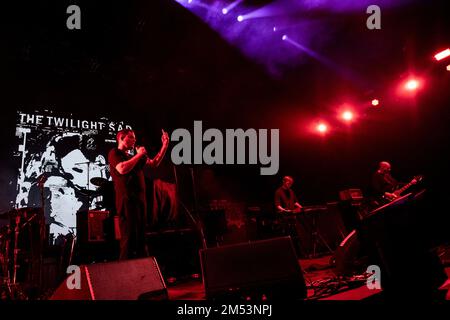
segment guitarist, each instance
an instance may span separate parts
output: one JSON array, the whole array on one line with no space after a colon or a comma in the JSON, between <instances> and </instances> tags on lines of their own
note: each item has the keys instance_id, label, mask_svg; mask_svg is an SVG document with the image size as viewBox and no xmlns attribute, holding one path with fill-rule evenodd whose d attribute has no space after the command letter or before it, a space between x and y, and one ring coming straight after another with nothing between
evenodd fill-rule
<instances>
[{"instance_id":1,"label":"guitarist","mask_svg":"<svg viewBox=\"0 0 450 320\"><path fill-rule=\"evenodd\" d=\"M393 201L400 196L402 191L411 185L415 184L419 181L415 178L406 186L400 190L399 187L400 183L395 180L390 173L391 169L390 163L384 161L379 163L378 170L374 174L372 178L372 185L375 197L379 199L385 199L389 201Z\"/></svg>"}]
</instances>

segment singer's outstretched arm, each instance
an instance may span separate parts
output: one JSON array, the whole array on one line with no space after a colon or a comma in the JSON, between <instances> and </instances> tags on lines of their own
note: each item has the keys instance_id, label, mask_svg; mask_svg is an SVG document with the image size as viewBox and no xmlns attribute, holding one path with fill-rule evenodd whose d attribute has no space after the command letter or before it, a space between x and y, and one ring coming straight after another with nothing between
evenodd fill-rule
<instances>
[{"instance_id":1,"label":"singer's outstretched arm","mask_svg":"<svg viewBox=\"0 0 450 320\"><path fill-rule=\"evenodd\" d=\"M169 142L169 138L167 132L166 133L163 129L162 132L162 137L161 135L162 146L160 150L156 156L152 159L148 158L146 164L154 168L155 167L157 167L161 162L167 150Z\"/></svg>"}]
</instances>

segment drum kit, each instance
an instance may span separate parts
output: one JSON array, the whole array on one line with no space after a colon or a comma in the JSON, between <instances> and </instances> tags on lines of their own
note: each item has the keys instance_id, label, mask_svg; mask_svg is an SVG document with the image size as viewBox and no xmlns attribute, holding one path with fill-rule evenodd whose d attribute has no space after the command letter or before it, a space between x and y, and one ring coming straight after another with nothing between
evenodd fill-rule
<instances>
[{"instance_id":1,"label":"drum kit","mask_svg":"<svg viewBox=\"0 0 450 320\"><path fill-rule=\"evenodd\" d=\"M42 208L23 208L19 209L14 209L0 215L1 226L0 231L0 297L8 299L26 299L26 287L39 286L41 279L42 257L42 250L46 240L45 218Z\"/></svg>"},{"instance_id":2,"label":"drum kit","mask_svg":"<svg viewBox=\"0 0 450 320\"><path fill-rule=\"evenodd\" d=\"M21 300L29 299L31 290L39 291L43 284L43 266L44 252L50 244L48 224L46 225L44 210L43 206L35 208L16 208L4 213L0 213L0 299ZM90 204L93 199L97 209L110 209L114 208L114 190L112 182L100 177L96 177L89 180L93 185L97 186L97 191L87 190L82 193L88 197ZM43 199L43 187L41 195ZM44 204L44 198L41 203Z\"/></svg>"},{"instance_id":3,"label":"drum kit","mask_svg":"<svg viewBox=\"0 0 450 320\"><path fill-rule=\"evenodd\" d=\"M80 193L86 196L89 204L89 210L93 205L95 210L105 209L109 210L114 208L114 194L113 183L105 178L101 177L95 177L91 178L89 177L90 167L93 164L89 161L85 162L76 163L76 165L87 165L87 175L86 188L80 189ZM98 161L93 163L99 167L106 167L109 171L109 166ZM91 190L90 187L91 184L98 188L95 190Z\"/></svg>"},{"instance_id":4,"label":"drum kit","mask_svg":"<svg viewBox=\"0 0 450 320\"><path fill-rule=\"evenodd\" d=\"M114 200L114 187L112 181L108 181L107 179L100 177L95 177L90 179L90 183L96 186L98 188L95 190L86 190L81 192L88 197L90 205L92 201L92 209L99 210L103 209L113 211L115 205Z\"/></svg>"}]
</instances>

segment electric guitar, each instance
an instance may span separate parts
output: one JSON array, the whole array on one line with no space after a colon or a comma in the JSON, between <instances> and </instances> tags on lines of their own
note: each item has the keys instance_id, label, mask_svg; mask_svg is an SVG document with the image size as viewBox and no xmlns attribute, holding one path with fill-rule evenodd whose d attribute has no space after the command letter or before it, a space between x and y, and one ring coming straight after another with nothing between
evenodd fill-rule
<instances>
[{"instance_id":1,"label":"electric guitar","mask_svg":"<svg viewBox=\"0 0 450 320\"><path fill-rule=\"evenodd\" d=\"M423 176L421 175L417 175L419 176L415 176L409 183L398 189L392 192L393 193L386 192L383 197L386 200L390 202L401 196L401 194L413 185L417 184L418 183L423 180Z\"/></svg>"}]
</instances>

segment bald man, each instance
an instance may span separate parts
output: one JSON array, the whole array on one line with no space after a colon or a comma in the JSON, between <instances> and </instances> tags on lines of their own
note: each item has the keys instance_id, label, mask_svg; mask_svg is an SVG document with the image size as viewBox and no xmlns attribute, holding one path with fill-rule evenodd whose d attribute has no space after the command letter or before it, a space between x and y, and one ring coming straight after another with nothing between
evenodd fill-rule
<instances>
[{"instance_id":1,"label":"bald man","mask_svg":"<svg viewBox=\"0 0 450 320\"><path fill-rule=\"evenodd\" d=\"M391 169L391 164L385 161L379 163L378 170L373 174L372 181L372 185L374 192L375 197L380 198L384 196L385 197L390 200L397 198L397 196L393 193L397 188L399 183L394 179L390 173Z\"/></svg>"}]
</instances>

